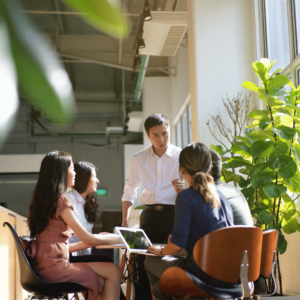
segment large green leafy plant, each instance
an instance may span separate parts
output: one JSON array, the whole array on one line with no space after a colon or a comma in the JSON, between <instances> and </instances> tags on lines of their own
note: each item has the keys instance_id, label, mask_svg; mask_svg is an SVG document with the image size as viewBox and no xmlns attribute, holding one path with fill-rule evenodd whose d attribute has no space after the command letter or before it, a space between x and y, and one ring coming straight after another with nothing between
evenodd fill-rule
<instances>
[{"instance_id":1,"label":"large green leafy plant","mask_svg":"<svg viewBox=\"0 0 300 300\"><path fill-rule=\"evenodd\" d=\"M66 122L71 121L75 112L75 103L71 84L67 74L49 43L45 40L28 18L26 14L22 13L22 8L17 0L0 0L0 147L4 142L7 135L14 122L14 117L17 111L19 102L18 97L18 90L27 98L30 104L42 110L50 120L57 122L61 121ZM94 27L110 35L120 38L128 35L129 31L129 25L127 19L121 16L118 10L106 0L62 0L74 10L80 13L82 17Z\"/></svg>"},{"instance_id":2,"label":"large green leafy plant","mask_svg":"<svg viewBox=\"0 0 300 300\"><path fill-rule=\"evenodd\" d=\"M253 216L257 221L256 226L264 229L275 229L279 231L278 251L281 255L286 251L287 243L283 233L290 234L300 231L300 226L297 219L300 215L297 207L298 193L300 193L300 174L299 170L300 160L300 98L300 85L297 89L288 77L279 74L280 70L270 73L275 61L270 63L268 59L263 59L259 62L253 62L253 68L261 82L261 87L249 81L243 82L243 87L257 93L258 97L265 102L265 110L254 110L249 113L249 117L255 120L245 129L245 136L235 137L239 140L230 149L236 155L232 158L223 157L222 179L227 182L232 181L237 182L242 189L241 191L247 199ZM277 273L282 295L282 288L279 261L277 253ZM219 154L223 154L222 146L212 146ZM239 168L240 175L235 174L227 169Z\"/></svg>"}]
</instances>

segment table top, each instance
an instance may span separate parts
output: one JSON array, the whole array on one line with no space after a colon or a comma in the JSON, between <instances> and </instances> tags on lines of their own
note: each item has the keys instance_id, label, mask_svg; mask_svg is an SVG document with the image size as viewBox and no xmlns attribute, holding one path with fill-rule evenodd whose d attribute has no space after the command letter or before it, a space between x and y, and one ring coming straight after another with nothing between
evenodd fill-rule
<instances>
[{"instance_id":1,"label":"table top","mask_svg":"<svg viewBox=\"0 0 300 300\"><path fill-rule=\"evenodd\" d=\"M124 244L109 244L107 245L99 245L95 247L98 249L107 249L122 248L126 248L126 245Z\"/></svg>"}]
</instances>

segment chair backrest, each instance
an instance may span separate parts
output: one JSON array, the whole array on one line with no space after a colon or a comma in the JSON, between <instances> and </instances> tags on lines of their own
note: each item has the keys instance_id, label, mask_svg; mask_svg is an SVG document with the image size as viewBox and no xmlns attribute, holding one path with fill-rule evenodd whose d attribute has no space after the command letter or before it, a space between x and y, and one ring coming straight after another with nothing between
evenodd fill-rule
<instances>
[{"instance_id":1,"label":"chair backrest","mask_svg":"<svg viewBox=\"0 0 300 300\"><path fill-rule=\"evenodd\" d=\"M263 242L262 247L261 264L260 273L263 277L268 278L271 276L274 257L277 247L277 243L279 234L277 230L273 229L262 232L264 233L263 234Z\"/></svg>"},{"instance_id":2,"label":"chair backrest","mask_svg":"<svg viewBox=\"0 0 300 300\"><path fill-rule=\"evenodd\" d=\"M30 292L34 292L36 288L36 286L40 286L43 281L37 277L33 270L32 269L25 253L23 249L23 247L17 234L13 227L7 222L4 222L3 224L4 228L6 225L10 230L14 239L16 246L20 267L20 272L21 286L26 290Z\"/></svg>"},{"instance_id":3,"label":"chair backrest","mask_svg":"<svg viewBox=\"0 0 300 300\"><path fill-rule=\"evenodd\" d=\"M260 228L243 226L233 226L231 227L223 228L212 232L199 239L195 245L193 252L194 259L199 267L208 275L218 280L230 283L239 283L240 277L240 267L244 252L247 250L249 267L248 270L248 281L254 281L259 278L260 269L263 233Z\"/></svg>"}]
</instances>

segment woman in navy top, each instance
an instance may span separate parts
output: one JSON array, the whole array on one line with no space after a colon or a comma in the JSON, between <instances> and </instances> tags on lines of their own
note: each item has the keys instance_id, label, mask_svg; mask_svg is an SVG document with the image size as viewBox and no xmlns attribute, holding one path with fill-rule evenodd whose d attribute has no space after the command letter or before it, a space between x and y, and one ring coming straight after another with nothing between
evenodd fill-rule
<instances>
[{"instance_id":1,"label":"woman in navy top","mask_svg":"<svg viewBox=\"0 0 300 300\"><path fill-rule=\"evenodd\" d=\"M168 268L174 266L184 267L187 261L191 262L193 249L196 242L205 235L215 230L233 225L233 216L231 207L228 201L224 195L216 190L212 176L209 173L212 163L210 150L203 143L192 143L182 150L179 159L180 171L182 176L189 185L189 188L178 193L175 205L175 212L174 229L168 240L168 244L164 247L154 246L149 247L148 251L161 256L152 257L148 257L145 262L145 267L149 280L152 285L154 295L156 300L163 299L167 299L160 293L159 286L159 280L163 272ZM179 255L186 256L188 258L164 257L164 255Z\"/></svg>"}]
</instances>

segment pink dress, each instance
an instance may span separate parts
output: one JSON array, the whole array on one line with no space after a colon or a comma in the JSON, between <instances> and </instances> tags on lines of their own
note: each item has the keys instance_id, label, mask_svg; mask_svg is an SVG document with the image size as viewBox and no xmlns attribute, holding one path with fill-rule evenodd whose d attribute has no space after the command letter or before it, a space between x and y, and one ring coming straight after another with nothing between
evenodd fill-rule
<instances>
[{"instance_id":1,"label":"pink dress","mask_svg":"<svg viewBox=\"0 0 300 300\"><path fill-rule=\"evenodd\" d=\"M68 240L74 233L70 227L60 218L60 214L64 209L69 208L73 209L66 196L62 196L58 201L57 211L53 219L50 220L48 225L43 232L37 236L36 241L32 241L27 244L26 251L31 263L32 268L40 278L46 281L58 282L62 282L66 281L79 283L88 289L87 299L91 300L95 299L101 286L99 278L95 272L86 263L69 263L69 247Z\"/></svg>"}]
</instances>

